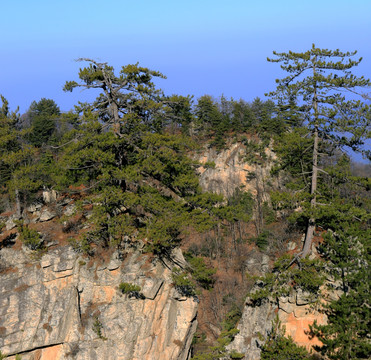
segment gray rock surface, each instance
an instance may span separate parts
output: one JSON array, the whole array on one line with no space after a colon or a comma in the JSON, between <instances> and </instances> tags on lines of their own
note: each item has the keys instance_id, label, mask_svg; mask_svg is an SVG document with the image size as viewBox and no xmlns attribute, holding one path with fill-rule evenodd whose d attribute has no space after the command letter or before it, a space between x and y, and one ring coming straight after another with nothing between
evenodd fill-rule
<instances>
[{"instance_id":1,"label":"gray rock surface","mask_svg":"<svg viewBox=\"0 0 371 360\"><path fill-rule=\"evenodd\" d=\"M261 351L259 347L263 342L260 337L260 334L265 336L271 328L275 315L275 307L268 301L263 302L260 306L252 306L251 302L248 299L241 319L237 327L240 332L236 336L233 342L227 346L227 350L233 350L245 354L244 360L256 360L260 359L260 353Z\"/></svg>"},{"instance_id":2,"label":"gray rock surface","mask_svg":"<svg viewBox=\"0 0 371 360\"><path fill-rule=\"evenodd\" d=\"M48 221L52 219L56 216L56 213L48 209L45 209L41 212L40 216L39 221L42 222Z\"/></svg>"},{"instance_id":3,"label":"gray rock surface","mask_svg":"<svg viewBox=\"0 0 371 360\"><path fill-rule=\"evenodd\" d=\"M178 301L176 292L171 283L171 271L160 262L138 252L128 255L124 261L119 260L116 252L104 267L77 255L69 246L53 248L39 260L32 260L28 254L21 250L16 251L8 247L0 250L0 348L3 353L10 355L22 353L22 360L38 359L43 360L72 359L81 360L103 359L111 360L145 360L188 359L190 345L197 326L196 314L197 310L197 302L188 298ZM144 299L131 298L118 290L120 282L130 282L140 286Z\"/></svg>"}]
</instances>

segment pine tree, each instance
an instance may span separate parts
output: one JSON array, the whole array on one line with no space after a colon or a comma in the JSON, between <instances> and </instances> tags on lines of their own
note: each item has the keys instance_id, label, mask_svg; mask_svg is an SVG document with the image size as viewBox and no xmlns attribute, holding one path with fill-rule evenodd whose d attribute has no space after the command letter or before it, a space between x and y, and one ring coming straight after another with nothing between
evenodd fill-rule
<instances>
[{"instance_id":1,"label":"pine tree","mask_svg":"<svg viewBox=\"0 0 371 360\"><path fill-rule=\"evenodd\" d=\"M276 81L278 85L276 91L269 93L276 100L281 109L287 112L289 116L300 114L308 131L308 136L312 139L311 182L310 188L311 200L311 214L309 215L306 235L302 253L303 257L309 254L316 225L315 211L318 206L317 196L318 192L318 181L321 173L320 162L321 155L319 151L322 142L341 148L347 147L356 150L360 150L365 138L370 137L369 127L370 123L370 108L360 101L347 98L345 92L357 93L360 87L370 86L370 80L353 75L349 70L359 64L362 59L352 60L351 58L357 52L342 52L338 50L329 50L316 48L314 44L311 49L302 53L289 52L285 53L272 52L277 57L273 59L267 58L271 62L282 63L281 68L290 74Z\"/></svg>"},{"instance_id":2,"label":"pine tree","mask_svg":"<svg viewBox=\"0 0 371 360\"><path fill-rule=\"evenodd\" d=\"M325 176L332 181L322 185L321 192L327 194L332 203L320 215L322 223L332 230L326 233L323 244L319 248L321 255L326 261L326 276L329 280L328 285L330 294L334 292L338 295L331 298L323 305L323 310L327 316L327 324L323 325L315 324L312 328L313 333L320 339L323 345L317 348L328 358L345 360L356 359L368 359L371 352L371 345L369 341L371 323L370 300L369 294L371 289L370 270L370 256L371 234L370 228L371 216L371 203L366 191L371 179L353 177L350 171L350 160L346 157L342 156L335 165L325 168L329 175Z\"/></svg>"},{"instance_id":3,"label":"pine tree","mask_svg":"<svg viewBox=\"0 0 371 360\"><path fill-rule=\"evenodd\" d=\"M63 141L66 146L60 159L60 170L56 177L61 188L84 185L86 193L91 195L85 199L94 205L90 231L85 234L82 244L97 243L103 246L118 245L124 237L135 236L148 239L147 249L160 256L168 256L172 248L179 242L182 231L189 226L197 228L212 226L215 222L217 210L214 206L221 198L210 194L202 194L195 171L196 163L185 154L195 145L190 139L180 135L174 136L163 131L164 124L168 124L171 117L180 123L184 120L179 118L185 116L184 123L189 122L189 98L182 99L178 97L164 98L161 91L157 89L151 81L153 76L163 75L135 65L123 66L119 76L115 75L112 67L90 60L89 68L81 69L79 75L82 81L80 85L74 82L67 83L65 90L71 90L79 85L85 88L100 88L102 92L93 103L80 105L77 110L81 112L78 127L65 136ZM176 101L180 107L175 106Z\"/></svg>"},{"instance_id":4,"label":"pine tree","mask_svg":"<svg viewBox=\"0 0 371 360\"><path fill-rule=\"evenodd\" d=\"M75 88L79 87L87 89L99 89L101 93L92 104L82 104L78 107L81 111L88 110L97 112L100 120L105 122L109 126L113 127L115 135L119 137L128 132L132 132L134 128L138 129L144 126L147 130L157 126L153 123L154 115L163 109L163 95L162 91L156 88L152 80L154 77L165 78L165 76L159 72L141 66L137 63L124 66L121 69L119 75L115 75L114 68L106 63L100 63L88 58L82 58L77 61L85 61L89 63L88 67L80 69L79 73L80 83L73 81L66 82L63 90L72 92Z\"/></svg>"},{"instance_id":5,"label":"pine tree","mask_svg":"<svg viewBox=\"0 0 371 360\"><path fill-rule=\"evenodd\" d=\"M34 101L31 105L28 111L28 116L29 116L32 128L29 137L30 143L37 147L40 147L45 144L49 142L53 134L55 134L57 128L56 125L56 118L61 114L59 108L54 101L50 99L43 98L38 102Z\"/></svg>"},{"instance_id":6,"label":"pine tree","mask_svg":"<svg viewBox=\"0 0 371 360\"><path fill-rule=\"evenodd\" d=\"M10 111L8 101L1 95L2 105L0 112L0 179L6 190L11 197L15 199L16 205L16 213L18 218L21 218L22 204L26 199L27 195L38 189L41 185L40 179L37 177L36 164L36 149L25 142L26 133L18 129L17 126L19 119L18 109L13 112Z\"/></svg>"}]
</instances>

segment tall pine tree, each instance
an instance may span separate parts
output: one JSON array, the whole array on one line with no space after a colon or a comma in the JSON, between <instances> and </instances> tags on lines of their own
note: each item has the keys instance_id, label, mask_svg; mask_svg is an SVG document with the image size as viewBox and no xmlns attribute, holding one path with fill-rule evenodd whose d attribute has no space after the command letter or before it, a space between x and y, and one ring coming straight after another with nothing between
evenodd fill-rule
<instances>
[{"instance_id":1,"label":"tall pine tree","mask_svg":"<svg viewBox=\"0 0 371 360\"><path fill-rule=\"evenodd\" d=\"M281 63L281 68L289 73L285 78L276 80L278 88L269 94L288 115L300 116L303 120L313 144L312 149L310 192L311 196L310 206L311 210L309 215L305 240L302 253L303 257L310 253L313 236L316 225L316 217L318 186L321 171L320 164L321 155L319 151L321 143L326 143L334 147L348 147L354 150L360 150L365 138L370 136L369 127L371 123L370 108L359 100L349 99L345 93L355 94L362 87L370 86L370 80L353 75L350 70L359 64L362 59L352 60L356 52L343 52L336 50L319 49L313 44L311 49L302 53L291 52L285 53L272 52L276 57L267 61Z\"/></svg>"}]
</instances>

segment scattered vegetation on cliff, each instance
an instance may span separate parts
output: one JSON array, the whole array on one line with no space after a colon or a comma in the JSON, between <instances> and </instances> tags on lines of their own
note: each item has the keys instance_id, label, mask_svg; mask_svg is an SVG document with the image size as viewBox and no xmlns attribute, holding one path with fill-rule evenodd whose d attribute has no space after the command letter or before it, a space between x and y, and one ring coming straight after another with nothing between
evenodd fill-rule
<instances>
[{"instance_id":1,"label":"scattered vegetation on cliff","mask_svg":"<svg viewBox=\"0 0 371 360\"><path fill-rule=\"evenodd\" d=\"M321 310L328 316L328 325L313 324L312 331L324 344L316 350L329 359L367 358L370 352L369 269L371 206L369 191L371 183L367 168L355 165L342 150L347 147L371 157L364 145L365 139L370 138L371 107L355 97L361 87L370 86L369 80L354 75L349 71L361 61L352 59L353 53L319 49L314 46L305 53L274 53L276 58L269 61L281 63L288 76L278 81L270 101L257 98L250 102L202 96L195 103L192 96L166 95L155 86L155 80L166 78L161 73L133 64L123 66L118 74L111 65L81 58L89 65L80 69L79 80L66 82L65 91L72 91L77 88L98 89L100 93L93 103L79 103L73 112L63 113L52 99L43 99L33 103L25 116L10 110L7 100L1 95L0 122L0 210L15 212L21 241L33 251L43 247L43 237L27 223L27 207L40 197L43 188L55 189L66 198L73 198L77 208L66 222L65 230L79 233L69 240L75 250L92 257L101 249L115 248L119 251L134 244L141 244L143 251L151 252L161 259L171 258L172 250L179 245L186 247L187 271L173 270L173 284L182 295L204 299L214 322L219 326L220 334L214 333L214 346L195 355L195 359L216 359L228 355L225 347L237 333L236 327L244 297L255 283L255 290L248 295L256 304L268 298L274 301L299 289L317 299L325 295L324 287L341 293L337 299L327 299ZM238 187L229 199L201 190L197 172L200 165L192 156L204 146L213 147L220 152L233 142L241 143L244 150L243 159L257 170L246 175L257 191L253 194ZM263 348L262 359L268 359L274 352L304 359L308 356L276 327ZM247 253L256 250L277 258L272 271L259 278L248 272ZM297 243L301 233L306 233L303 250L294 251L290 256L284 255L289 240ZM262 169L268 158L267 149L276 155L269 180L263 174ZM119 289L130 296L140 297L140 287L124 282ZM207 161L203 168L212 170L216 163ZM101 328L97 322L94 330L101 338ZM315 259L306 257L314 250L318 253ZM239 359L243 354L231 353L230 358ZM198 241L188 241L193 235Z\"/></svg>"}]
</instances>

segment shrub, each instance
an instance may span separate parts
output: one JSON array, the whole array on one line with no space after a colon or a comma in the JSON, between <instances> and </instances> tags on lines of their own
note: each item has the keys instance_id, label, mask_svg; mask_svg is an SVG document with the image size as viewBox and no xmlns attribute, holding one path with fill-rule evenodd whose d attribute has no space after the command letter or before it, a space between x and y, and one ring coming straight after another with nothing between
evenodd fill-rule
<instances>
[{"instance_id":1,"label":"shrub","mask_svg":"<svg viewBox=\"0 0 371 360\"><path fill-rule=\"evenodd\" d=\"M84 254L89 256L93 256L94 255L94 251L92 249L89 241L86 236L81 236L78 240L72 237L67 239L67 240L72 247L75 252Z\"/></svg>"},{"instance_id":2,"label":"shrub","mask_svg":"<svg viewBox=\"0 0 371 360\"><path fill-rule=\"evenodd\" d=\"M321 294L320 289L325 280L324 274L323 263L316 259L312 260L308 258L300 259L300 267L296 267L293 265L289 266L292 262L293 258L289 255L284 255L275 262L274 267L271 273L268 273L261 277L255 278L257 287L255 291L249 294L250 297L253 302L258 305L264 299L274 299L283 296L288 296L294 290L302 290L303 292L307 292L311 302L319 301L318 300Z\"/></svg>"},{"instance_id":3,"label":"shrub","mask_svg":"<svg viewBox=\"0 0 371 360\"><path fill-rule=\"evenodd\" d=\"M198 360L204 360L231 359L242 359L245 355L232 350L230 353L225 347L230 344L234 339L239 332L235 327L242 314L236 305L227 315L222 324L222 331L219 336L217 340L217 345L209 347L207 351L203 353L199 354L191 359Z\"/></svg>"},{"instance_id":4,"label":"shrub","mask_svg":"<svg viewBox=\"0 0 371 360\"><path fill-rule=\"evenodd\" d=\"M235 360L242 359L246 356L242 353L236 352L234 349L229 355L231 359Z\"/></svg>"},{"instance_id":5,"label":"shrub","mask_svg":"<svg viewBox=\"0 0 371 360\"><path fill-rule=\"evenodd\" d=\"M258 237L254 237L249 240L253 242L254 242L260 250L265 250L269 244L269 238L271 235L269 231L268 230L264 230Z\"/></svg>"},{"instance_id":6,"label":"shrub","mask_svg":"<svg viewBox=\"0 0 371 360\"><path fill-rule=\"evenodd\" d=\"M123 294L128 294L129 297L134 297L138 299L139 298L144 298L143 294L141 292L140 294L141 287L137 285L130 283L123 282L125 283L120 283L119 288Z\"/></svg>"},{"instance_id":7,"label":"shrub","mask_svg":"<svg viewBox=\"0 0 371 360\"><path fill-rule=\"evenodd\" d=\"M213 276L216 272L215 268L208 267L205 263L204 259L200 257L193 257L190 252L185 254L186 260L190 263L192 277L197 281L199 285L205 289L210 290L213 286L215 280Z\"/></svg>"},{"instance_id":8,"label":"shrub","mask_svg":"<svg viewBox=\"0 0 371 360\"><path fill-rule=\"evenodd\" d=\"M29 249L34 250L41 250L43 246L43 241L41 235L35 230L30 228L26 225L23 224L23 222L18 222L17 226L18 232L20 236L20 239Z\"/></svg>"},{"instance_id":9,"label":"shrub","mask_svg":"<svg viewBox=\"0 0 371 360\"><path fill-rule=\"evenodd\" d=\"M173 268L172 273L172 277L173 283L177 291L184 296L189 297L196 297L195 285L192 282L189 278L187 273L176 268Z\"/></svg>"},{"instance_id":10,"label":"shrub","mask_svg":"<svg viewBox=\"0 0 371 360\"><path fill-rule=\"evenodd\" d=\"M99 338L103 340L107 340L107 338L103 336L102 331L103 326L98 317L96 315L93 325L93 331L97 334Z\"/></svg>"},{"instance_id":11,"label":"shrub","mask_svg":"<svg viewBox=\"0 0 371 360\"><path fill-rule=\"evenodd\" d=\"M208 161L203 164L201 165L206 169L212 168L210 169L215 169L216 165L214 161Z\"/></svg>"}]
</instances>

